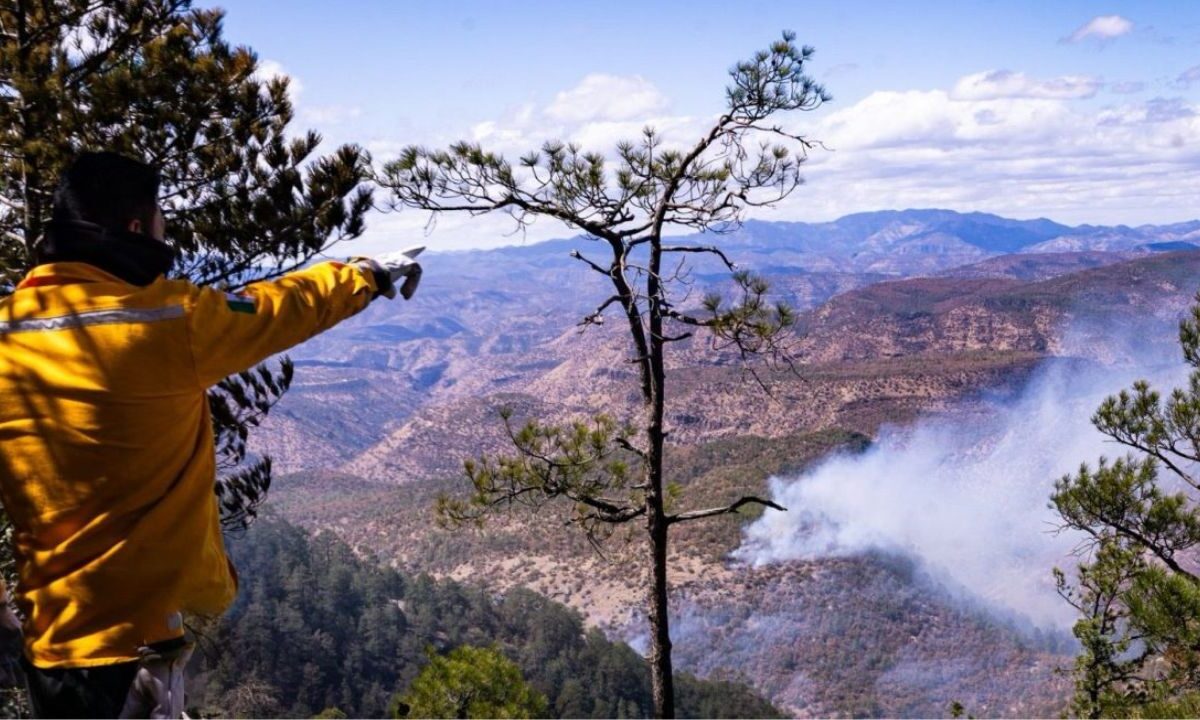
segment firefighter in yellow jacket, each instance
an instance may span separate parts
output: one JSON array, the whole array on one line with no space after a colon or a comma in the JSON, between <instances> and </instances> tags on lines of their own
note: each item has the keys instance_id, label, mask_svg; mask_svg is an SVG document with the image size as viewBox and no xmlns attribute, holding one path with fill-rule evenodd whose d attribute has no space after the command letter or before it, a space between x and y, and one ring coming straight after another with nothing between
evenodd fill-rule
<instances>
[{"instance_id":1,"label":"firefighter in yellow jacket","mask_svg":"<svg viewBox=\"0 0 1200 720\"><path fill-rule=\"evenodd\" d=\"M421 269L415 262L324 262L233 294L164 277L177 255L163 240L165 227L157 201L159 178L154 168L112 153L87 153L66 170L54 197L53 219L37 252L38 264L0 304L0 497L15 529L13 541L19 576L14 598L24 617L26 675L35 715L69 717L178 716L182 708L182 668L189 654L180 613L219 614L231 605L238 579L224 552L216 495L214 441L205 390L226 376L246 369L360 312L379 294L394 298L401 277L406 299L415 288Z\"/></svg>"}]
</instances>

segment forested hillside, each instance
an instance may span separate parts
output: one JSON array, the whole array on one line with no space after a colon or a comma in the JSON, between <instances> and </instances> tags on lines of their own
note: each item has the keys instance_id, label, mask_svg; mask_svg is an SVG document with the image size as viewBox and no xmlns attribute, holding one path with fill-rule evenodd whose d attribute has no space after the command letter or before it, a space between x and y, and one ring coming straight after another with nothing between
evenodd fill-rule
<instances>
[{"instance_id":1,"label":"forested hillside","mask_svg":"<svg viewBox=\"0 0 1200 720\"><path fill-rule=\"evenodd\" d=\"M675 619L678 666L703 677L719 677L733 670L791 716L937 717L956 699L985 716L1055 716L1061 708L1067 679L1054 670L1069 663L1069 637L1038 637L945 594L920 565L900 555L876 553L867 556L753 566L731 557L754 514L726 516L711 524L684 528L672 549L672 586L679 609ZM272 501L283 515L307 527L327 527L357 546L369 546L409 571L470 580L499 591L525 587L584 612L585 620L615 638L637 639L644 630L637 606L642 588L627 563L641 547L619 535L606 544L603 557L556 518L520 514L480 530L443 530L429 524L436 495L447 488L447 481L420 481L399 486L371 483L341 475L312 474L282 477ZM770 476L799 474L831 453L857 454L871 445L864 434L828 431L774 439L748 436L671 449L669 468L685 499L698 505L717 504L739 488L766 494ZM805 508L789 506L789 514Z\"/></svg>"},{"instance_id":2,"label":"forested hillside","mask_svg":"<svg viewBox=\"0 0 1200 720\"><path fill-rule=\"evenodd\" d=\"M241 587L237 604L225 618L205 629L193 666L189 700L193 716L308 717L332 707L352 717L386 717L393 694L404 691L428 661L427 651L443 653L461 645L494 646L521 668L526 680L547 697L552 715L562 717L646 717L650 711L649 677L645 660L627 645L609 641L598 629L585 629L578 613L523 588L499 595L458 583L398 572L359 555L328 532L313 537L282 519L269 516L230 541L230 553L239 570ZM746 686L735 682L697 680L685 675L677 679L681 715L689 717L777 717L778 711Z\"/></svg>"}]
</instances>

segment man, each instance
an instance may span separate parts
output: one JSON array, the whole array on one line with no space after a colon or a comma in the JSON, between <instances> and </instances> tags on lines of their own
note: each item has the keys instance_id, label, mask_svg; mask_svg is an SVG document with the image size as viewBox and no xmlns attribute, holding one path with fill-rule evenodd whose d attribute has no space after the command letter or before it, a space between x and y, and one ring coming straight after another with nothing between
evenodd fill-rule
<instances>
[{"instance_id":1,"label":"man","mask_svg":"<svg viewBox=\"0 0 1200 720\"><path fill-rule=\"evenodd\" d=\"M182 671L191 649L184 637L181 613L220 614L233 601L238 581L224 551L216 496L214 442L205 390L226 376L246 369L360 312L379 294L393 299L400 277L406 299L415 291L421 268L412 261L321 263L270 282L254 283L237 295L164 277L177 255L164 241L165 222L157 201L159 176L150 166L109 152L83 154L61 177L46 238L37 249L38 264L0 304L0 498L12 521L19 576L15 601L25 617L25 667L34 715L70 717L179 717L182 710Z\"/></svg>"}]
</instances>

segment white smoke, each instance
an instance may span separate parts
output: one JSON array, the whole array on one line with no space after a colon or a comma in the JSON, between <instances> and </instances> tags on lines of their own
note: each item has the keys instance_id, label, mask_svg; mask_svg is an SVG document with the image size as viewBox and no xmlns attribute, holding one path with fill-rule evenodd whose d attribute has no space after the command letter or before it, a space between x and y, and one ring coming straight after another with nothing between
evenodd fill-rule
<instances>
[{"instance_id":1,"label":"white smoke","mask_svg":"<svg viewBox=\"0 0 1200 720\"><path fill-rule=\"evenodd\" d=\"M1050 570L1056 565L1070 572L1078 560L1072 553L1082 538L1068 533L1054 534L1058 518L1048 504L1054 481L1103 455L1115 458L1126 450L1099 434L1089 421L1100 401L1140 378L1150 379L1161 389L1175 385L1185 375L1179 358L1165 366L1144 360L1137 367L1107 368L1092 362L1057 360L1046 364L1015 398L986 400L983 420L963 412L918 422L914 427L885 429L872 447L859 455L836 455L798 478L772 478L771 494L788 509L787 513L769 512L749 527L737 557L755 564L851 555L874 551L900 553L921 560L931 576L950 588L1025 617L1041 627L1067 627L1074 613L1056 593Z\"/></svg>"}]
</instances>

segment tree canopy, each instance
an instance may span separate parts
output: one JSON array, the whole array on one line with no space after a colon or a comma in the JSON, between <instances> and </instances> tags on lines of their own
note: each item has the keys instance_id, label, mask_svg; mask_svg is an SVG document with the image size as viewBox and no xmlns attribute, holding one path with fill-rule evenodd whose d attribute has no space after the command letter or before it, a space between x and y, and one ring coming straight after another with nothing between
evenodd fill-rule
<instances>
[{"instance_id":1,"label":"tree canopy","mask_svg":"<svg viewBox=\"0 0 1200 720\"><path fill-rule=\"evenodd\" d=\"M519 667L496 649L463 645L444 655L434 655L396 705L398 717L431 718L543 718L548 710L546 698L526 683Z\"/></svg>"},{"instance_id":2,"label":"tree canopy","mask_svg":"<svg viewBox=\"0 0 1200 720\"><path fill-rule=\"evenodd\" d=\"M1200 697L1200 579L1195 566L1195 551L1200 542L1200 509L1195 494L1200 488L1197 464L1200 460L1200 297L1180 326L1179 337L1185 363L1191 368L1187 384L1164 395L1142 380L1103 401L1091 421L1103 433L1129 450L1124 457L1082 466L1078 472L1058 480L1051 502L1062 518L1063 528L1083 532L1090 555L1078 568L1074 582L1061 570L1055 570L1060 594L1081 613L1073 631L1083 647L1076 663L1076 693L1072 709L1081 717L1190 715Z\"/></svg>"}]
</instances>

